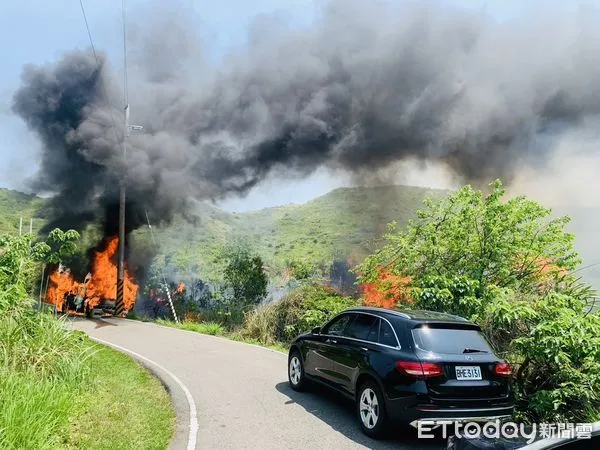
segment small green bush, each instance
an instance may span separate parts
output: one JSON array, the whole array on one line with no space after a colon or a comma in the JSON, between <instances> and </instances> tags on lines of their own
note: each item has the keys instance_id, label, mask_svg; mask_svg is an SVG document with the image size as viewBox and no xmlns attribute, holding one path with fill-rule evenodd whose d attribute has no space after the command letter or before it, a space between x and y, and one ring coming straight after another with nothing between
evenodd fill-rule
<instances>
[{"instance_id":1,"label":"small green bush","mask_svg":"<svg viewBox=\"0 0 600 450\"><path fill-rule=\"evenodd\" d=\"M256 339L265 344L272 344L276 342L289 342L298 334L309 331L316 326L320 326L330 318L341 311L358 304L357 300L351 297L345 297L338 294L332 289L322 286L312 284L302 286L296 289L277 302L267 305L263 305L247 314L242 329L242 334L247 338Z\"/></svg>"},{"instance_id":2,"label":"small green bush","mask_svg":"<svg viewBox=\"0 0 600 450\"><path fill-rule=\"evenodd\" d=\"M489 305L485 313L484 330L494 343L506 342L507 359L518 368L515 377L515 390L517 401L517 415L523 420L535 422L592 422L600 419L600 315L596 313L584 313L584 302L565 294L553 292L544 297L531 300L516 300L507 293L508 297L501 297Z\"/></svg>"}]
</instances>

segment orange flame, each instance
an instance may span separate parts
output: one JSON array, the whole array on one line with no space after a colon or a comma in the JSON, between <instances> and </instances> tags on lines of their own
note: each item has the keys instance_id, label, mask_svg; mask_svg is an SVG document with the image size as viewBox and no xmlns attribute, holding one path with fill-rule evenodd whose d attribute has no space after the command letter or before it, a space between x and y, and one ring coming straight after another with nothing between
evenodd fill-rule
<instances>
[{"instance_id":1,"label":"orange flame","mask_svg":"<svg viewBox=\"0 0 600 450\"><path fill-rule=\"evenodd\" d=\"M361 289L363 293L363 302L365 306L370 306L381 307L389 309L394 309L400 303L411 304L413 301L410 295L410 290L409 285L412 280L411 276L405 277L397 275L393 275L382 269L379 274L378 279L374 282L361 284Z\"/></svg>"},{"instance_id":2,"label":"orange flame","mask_svg":"<svg viewBox=\"0 0 600 450\"><path fill-rule=\"evenodd\" d=\"M85 282L77 282L72 274L59 268L50 275L48 291L46 297L47 302L55 305L62 310L66 294L70 292L86 296L89 309L99 305L102 299L116 299L117 269L116 256L118 248L118 238L114 236L106 239L106 248L102 251L95 252L91 266L91 277ZM133 308L139 287L129 272L125 267L124 294L124 308L129 311Z\"/></svg>"},{"instance_id":3,"label":"orange flame","mask_svg":"<svg viewBox=\"0 0 600 450\"><path fill-rule=\"evenodd\" d=\"M175 291L175 293L180 294L184 293L186 289L186 285L182 282L180 282Z\"/></svg>"}]
</instances>

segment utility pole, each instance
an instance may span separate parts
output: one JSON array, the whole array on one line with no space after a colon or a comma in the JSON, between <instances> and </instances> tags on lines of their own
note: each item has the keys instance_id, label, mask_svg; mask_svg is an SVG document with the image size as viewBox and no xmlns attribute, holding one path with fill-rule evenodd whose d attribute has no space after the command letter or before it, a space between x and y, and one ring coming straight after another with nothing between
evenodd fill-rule
<instances>
[{"instance_id":1,"label":"utility pole","mask_svg":"<svg viewBox=\"0 0 600 450\"><path fill-rule=\"evenodd\" d=\"M123 175L120 184L119 206L118 247L118 263L117 286L117 291L115 309L115 315L119 317L122 313L124 308L124 263L125 239L125 213L126 197L125 176ZM126 144L129 131L129 105L125 104L125 116L124 133L122 145L124 170L126 166Z\"/></svg>"},{"instance_id":2,"label":"utility pole","mask_svg":"<svg viewBox=\"0 0 600 450\"><path fill-rule=\"evenodd\" d=\"M124 309L125 255L125 224L126 190L125 174L120 183L119 206L118 246L117 291L115 309L115 316L120 316ZM125 121L124 126L124 133L122 145L123 153L123 167L126 168L127 146L127 139L131 130L140 130L144 127L137 125L130 125L130 107L127 103L124 110Z\"/></svg>"},{"instance_id":3,"label":"utility pole","mask_svg":"<svg viewBox=\"0 0 600 450\"><path fill-rule=\"evenodd\" d=\"M29 234L32 235L33 223L33 218L30 218Z\"/></svg>"},{"instance_id":4,"label":"utility pole","mask_svg":"<svg viewBox=\"0 0 600 450\"><path fill-rule=\"evenodd\" d=\"M20 219L19 232L19 236L23 235L22 234L23 218L21 215Z\"/></svg>"},{"instance_id":5,"label":"utility pole","mask_svg":"<svg viewBox=\"0 0 600 450\"><path fill-rule=\"evenodd\" d=\"M128 99L127 57L127 25L126 0L122 0L123 28L123 32L124 82L124 132L122 144L123 160L123 175L120 183L119 204L119 224L118 228L119 236L117 279L117 292L115 308L115 316L120 316L124 308L125 256L125 220L126 198L126 182L125 178L127 163L127 140L130 130L142 130L143 126L133 125L129 125L130 109Z\"/></svg>"}]
</instances>

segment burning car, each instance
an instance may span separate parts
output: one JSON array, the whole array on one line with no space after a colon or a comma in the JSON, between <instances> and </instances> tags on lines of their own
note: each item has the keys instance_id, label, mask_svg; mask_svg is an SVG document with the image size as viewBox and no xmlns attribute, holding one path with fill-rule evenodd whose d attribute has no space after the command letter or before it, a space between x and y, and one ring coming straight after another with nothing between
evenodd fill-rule
<instances>
[{"instance_id":1,"label":"burning car","mask_svg":"<svg viewBox=\"0 0 600 450\"><path fill-rule=\"evenodd\" d=\"M73 315L102 316L111 316L115 314L116 308L116 297L117 275L116 255L118 248L118 238L114 236L106 239L101 249L95 251L90 267L90 271L82 282L77 281L72 272L61 264L49 275L48 286L46 294L46 302L54 305L57 312ZM138 289L138 285L129 271L125 268L124 297L124 313L132 309L136 300Z\"/></svg>"}]
</instances>

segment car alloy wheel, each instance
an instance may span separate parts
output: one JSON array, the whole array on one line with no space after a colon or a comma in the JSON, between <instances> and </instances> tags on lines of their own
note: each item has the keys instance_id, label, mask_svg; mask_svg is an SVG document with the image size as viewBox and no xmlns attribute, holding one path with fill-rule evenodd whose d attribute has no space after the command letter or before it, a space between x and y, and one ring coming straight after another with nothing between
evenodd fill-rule
<instances>
[{"instance_id":1,"label":"car alloy wheel","mask_svg":"<svg viewBox=\"0 0 600 450\"><path fill-rule=\"evenodd\" d=\"M375 380L370 379L364 382L357 391L356 409L359 422L364 433L370 437L378 439L383 437L387 434L389 421L386 412L386 407L381 390Z\"/></svg>"},{"instance_id":2,"label":"car alloy wheel","mask_svg":"<svg viewBox=\"0 0 600 450\"><path fill-rule=\"evenodd\" d=\"M302 362L301 356L298 350L294 350L290 355L288 365L288 378L290 386L295 390L300 391L304 390L307 382L305 378L304 368Z\"/></svg>"},{"instance_id":3,"label":"car alloy wheel","mask_svg":"<svg viewBox=\"0 0 600 450\"><path fill-rule=\"evenodd\" d=\"M289 367L289 375L291 383L295 386L299 385L302 377L302 370L300 361L298 355L293 355L290 360Z\"/></svg>"},{"instance_id":4,"label":"car alloy wheel","mask_svg":"<svg viewBox=\"0 0 600 450\"><path fill-rule=\"evenodd\" d=\"M371 430L375 428L379 420L380 412L379 402L376 394L371 388L367 387L361 393L359 408L360 408L360 417L363 424L367 429Z\"/></svg>"}]
</instances>

